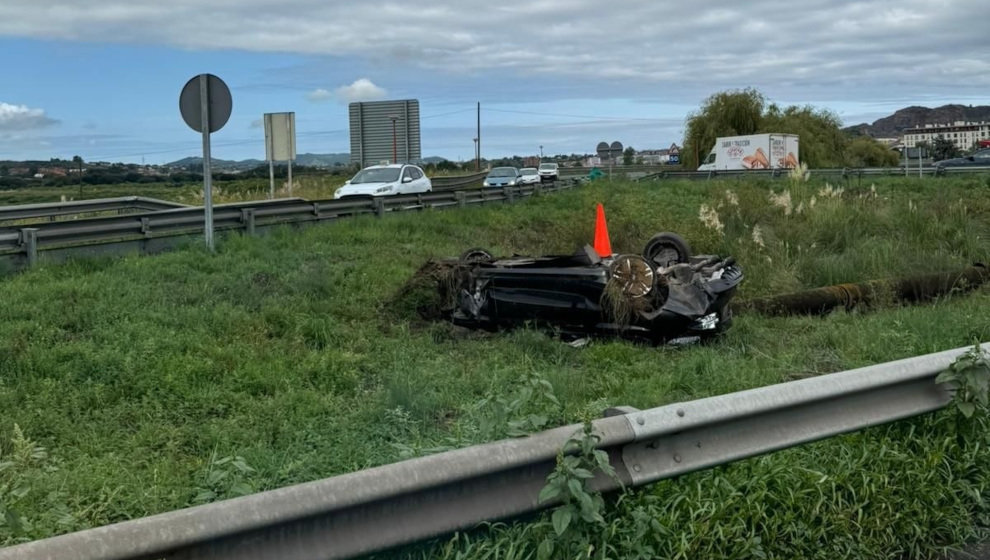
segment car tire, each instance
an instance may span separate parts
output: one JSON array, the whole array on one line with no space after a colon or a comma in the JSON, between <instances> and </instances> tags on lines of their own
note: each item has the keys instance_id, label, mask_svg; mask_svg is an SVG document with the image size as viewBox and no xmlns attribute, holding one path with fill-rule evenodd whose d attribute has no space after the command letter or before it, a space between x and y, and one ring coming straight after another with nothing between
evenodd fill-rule
<instances>
[{"instance_id":1,"label":"car tire","mask_svg":"<svg viewBox=\"0 0 990 560\"><path fill-rule=\"evenodd\" d=\"M459 261L465 263L489 263L495 260L494 256L490 252L483 248L479 248L475 247L467 250L460 255Z\"/></svg>"},{"instance_id":2,"label":"car tire","mask_svg":"<svg viewBox=\"0 0 990 560\"><path fill-rule=\"evenodd\" d=\"M643 257L654 266L665 268L675 264L688 262L692 254L690 246L685 239L674 233L668 232L662 232L651 238L647 243L643 252Z\"/></svg>"}]
</instances>

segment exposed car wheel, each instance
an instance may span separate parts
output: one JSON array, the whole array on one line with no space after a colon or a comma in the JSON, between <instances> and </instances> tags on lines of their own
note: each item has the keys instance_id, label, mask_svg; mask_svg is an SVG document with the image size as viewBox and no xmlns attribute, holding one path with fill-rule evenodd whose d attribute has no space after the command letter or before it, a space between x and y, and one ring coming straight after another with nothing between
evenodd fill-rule
<instances>
[{"instance_id":1,"label":"exposed car wheel","mask_svg":"<svg viewBox=\"0 0 990 560\"><path fill-rule=\"evenodd\" d=\"M688 262L692 254L690 246L683 238L676 234L668 232L664 232L656 235L649 240L644 248L643 255L648 261L658 267L665 268L675 264Z\"/></svg>"},{"instance_id":2,"label":"exposed car wheel","mask_svg":"<svg viewBox=\"0 0 990 560\"><path fill-rule=\"evenodd\" d=\"M489 252L482 248L473 248L466 251L460 255L459 260L466 263L488 263L495 260L494 256Z\"/></svg>"},{"instance_id":3,"label":"exposed car wheel","mask_svg":"<svg viewBox=\"0 0 990 560\"><path fill-rule=\"evenodd\" d=\"M637 298L645 296L653 290L655 273L653 269L645 259L636 255L620 255L613 262L610 268L611 277L610 281L614 282L620 289L623 295L633 298Z\"/></svg>"}]
</instances>

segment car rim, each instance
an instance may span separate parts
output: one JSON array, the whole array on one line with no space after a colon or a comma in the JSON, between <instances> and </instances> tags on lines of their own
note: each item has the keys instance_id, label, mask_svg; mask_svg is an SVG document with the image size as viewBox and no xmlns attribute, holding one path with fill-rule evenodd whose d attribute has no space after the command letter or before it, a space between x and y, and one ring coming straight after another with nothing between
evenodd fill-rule
<instances>
[{"instance_id":1,"label":"car rim","mask_svg":"<svg viewBox=\"0 0 990 560\"><path fill-rule=\"evenodd\" d=\"M643 297L652 291L654 280L654 271L644 258L631 255L619 256L614 262L611 271L612 278L621 289L623 294L630 297Z\"/></svg>"}]
</instances>

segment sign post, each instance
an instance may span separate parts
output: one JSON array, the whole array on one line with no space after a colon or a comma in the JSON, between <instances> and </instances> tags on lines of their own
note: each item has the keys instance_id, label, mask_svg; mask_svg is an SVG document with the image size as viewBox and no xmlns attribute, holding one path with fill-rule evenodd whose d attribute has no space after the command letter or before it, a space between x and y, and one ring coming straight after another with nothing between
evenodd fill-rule
<instances>
[{"instance_id":1,"label":"sign post","mask_svg":"<svg viewBox=\"0 0 990 560\"><path fill-rule=\"evenodd\" d=\"M610 146L610 158L609 179L611 182L612 178L612 166L616 159L622 155L623 147L622 143L618 141L614 141Z\"/></svg>"},{"instance_id":2,"label":"sign post","mask_svg":"<svg viewBox=\"0 0 990 560\"><path fill-rule=\"evenodd\" d=\"M222 128L230 117L232 105L231 95L225 83L214 74L200 74L187 81L180 94L179 105L181 115L188 126L194 130L202 133L204 186L204 231L207 248L211 251L215 249L214 239L212 197L212 184L210 134Z\"/></svg>"},{"instance_id":3,"label":"sign post","mask_svg":"<svg viewBox=\"0 0 990 560\"><path fill-rule=\"evenodd\" d=\"M264 121L266 144L266 157L269 163L270 189L269 198L274 198L275 194L273 165L275 160L287 161L288 167L288 190L290 197L292 193L292 163L296 157L294 112L283 112L279 113L264 113Z\"/></svg>"}]
</instances>

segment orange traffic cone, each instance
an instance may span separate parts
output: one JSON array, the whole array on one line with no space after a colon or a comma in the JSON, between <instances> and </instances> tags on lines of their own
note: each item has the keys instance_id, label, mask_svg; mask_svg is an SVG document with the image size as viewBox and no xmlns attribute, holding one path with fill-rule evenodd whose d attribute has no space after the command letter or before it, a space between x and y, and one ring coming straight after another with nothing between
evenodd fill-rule
<instances>
[{"instance_id":1,"label":"orange traffic cone","mask_svg":"<svg viewBox=\"0 0 990 560\"><path fill-rule=\"evenodd\" d=\"M600 202L597 206L597 212L593 247L599 256L604 257L611 257L612 251L603 207Z\"/></svg>"}]
</instances>

